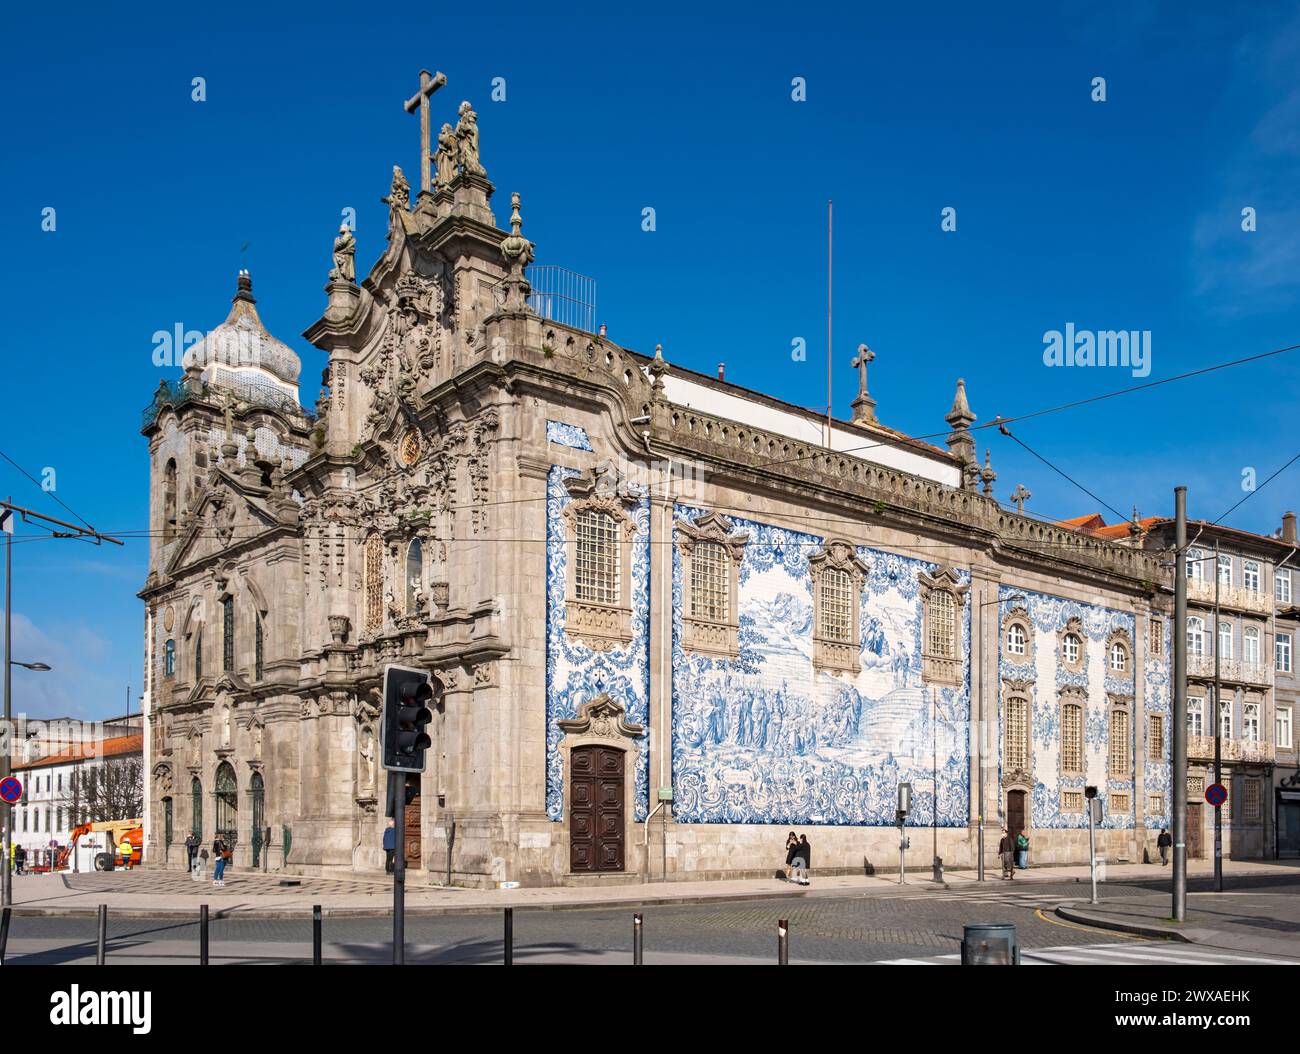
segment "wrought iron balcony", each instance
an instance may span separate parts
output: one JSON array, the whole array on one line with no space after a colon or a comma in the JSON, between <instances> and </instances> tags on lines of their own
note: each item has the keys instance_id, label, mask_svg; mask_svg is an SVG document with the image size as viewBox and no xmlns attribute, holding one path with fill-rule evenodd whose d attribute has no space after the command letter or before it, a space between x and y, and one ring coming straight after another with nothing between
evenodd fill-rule
<instances>
[{"instance_id":1,"label":"wrought iron balcony","mask_svg":"<svg viewBox=\"0 0 1300 1054\"><path fill-rule=\"evenodd\" d=\"M1221 739L1221 757L1222 761L1252 763L1273 763L1275 759L1275 746L1271 743L1230 737ZM1211 736L1188 735L1187 739L1188 743L1188 758L1200 760L1214 760L1215 738Z\"/></svg>"},{"instance_id":2,"label":"wrought iron balcony","mask_svg":"<svg viewBox=\"0 0 1300 1054\"><path fill-rule=\"evenodd\" d=\"M1220 660L1220 679L1225 682L1267 686L1273 684L1272 667L1264 664L1224 658ZM1188 655L1188 676L1200 679L1213 679L1215 672L1213 655Z\"/></svg>"},{"instance_id":3,"label":"wrought iron balcony","mask_svg":"<svg viewBox=\"0 0 1300 1054\"><path fill-rule=\"evenodd\" d=\"M142 412L142 429L151 426L165 407L178 407L190 401L203 401L217 404L225 389L214 388L199 380L191 381L183 377L173 381L163 381L155 391L153 400ZM283 413L302 417L314 422L316 415L300 405L297 400L274 391L249 388L237 393L238 402L250 405L273 408Z\"/></svg>"},{"instance_id":4,"label":"wrought iron balcony","mask_svg":"<svg viewBox=\"0 0 1300 1054\"><path fill-rule=\"evenodd\" d=\"M1219 585L1219 601L1220 607L1266 614L1271 612L1273 604L1272 594L1239 586ZM1189 600L1198 604L1212 606L1215 602L1215 584L1213 580L1204 581L1191 579L1187 583Z\"/></svg>"}]
</instances>

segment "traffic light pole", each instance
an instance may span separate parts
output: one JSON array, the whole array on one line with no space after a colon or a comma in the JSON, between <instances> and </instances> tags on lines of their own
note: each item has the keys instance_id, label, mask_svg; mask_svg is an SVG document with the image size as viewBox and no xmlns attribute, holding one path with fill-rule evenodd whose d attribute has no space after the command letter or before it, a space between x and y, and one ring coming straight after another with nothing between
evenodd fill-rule
<instances>
[{"instance_id":1,"label":"traffic light pole","mask_svg":"<svg viewBox=\"0 0 1300 1054\"><path fill-rule=\"evenodd\" d=\"M393 965L404 965L405 853L404 825L405 813L405 773L390 771L389 776L391 798L394 804L395 847L393 872L394 880L393 931Z\"/></svg>"}]
</instances>

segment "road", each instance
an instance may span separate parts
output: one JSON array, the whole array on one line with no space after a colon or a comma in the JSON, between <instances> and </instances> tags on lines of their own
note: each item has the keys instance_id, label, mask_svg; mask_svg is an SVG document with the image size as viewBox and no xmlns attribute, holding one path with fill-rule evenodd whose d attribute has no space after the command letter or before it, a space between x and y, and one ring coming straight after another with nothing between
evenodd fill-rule
<instances>
[{"instance_id":1,"label":"road","mask_svg":"<svg viewBox=\"0 0 1300 1054\"><path fill-rule=\"evenodd\" d=\"M1063 923L1050 914L1059 902L1087 897L1087 888L1076 882L1042 882L1020 888L995 882L982 889L935 890L917 886L852 895L648 907L644 911L644 943L647 963L774 963L777 919L789 920L791 961L823 964L884 962L941 963L956 961L964 923L1014 922L1027 964L1097 963L1237 964L1289 961L1271 956L1141 940ZM632 909L515 910L515 962L520 963L630 962ZM486 964L502 960L502 915L494 913L407 917L407 962ZM301 919L214 918L210 927L210 953L213 963L310 961L311 916ZM108 963L194 963L198 954L198 924L190 919L109 919ZM13 920L7 961L14 964L94 961L95 919L17 917ZM390 918L327 918L323 923L324 956L328 962L387 962L391 954ZM1242 896L1275 897L1280 906L1300 901L1300 881L1269 877L1234 881ZM1103 895L1117 897L1150 891L1151 884L1111 882Z\"/></svg>"}]
</instances>

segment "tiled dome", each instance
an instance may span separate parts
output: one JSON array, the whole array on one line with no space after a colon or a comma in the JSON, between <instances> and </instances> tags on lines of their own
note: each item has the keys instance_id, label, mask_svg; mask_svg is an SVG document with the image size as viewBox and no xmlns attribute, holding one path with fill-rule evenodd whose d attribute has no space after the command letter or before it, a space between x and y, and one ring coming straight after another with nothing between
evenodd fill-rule
<instances>
[{"instance_id":1,"label":"tiled dome","mask_svg":"<svg viewBox=\"0 0 1300 1054\"><path fill-rule=\"evenodd\" d=\"M204 339L192 347L186 355L186 364L199 367L208 381L222 387L271 386L296 396L301 363L295 352L268 332L258 314L252 292L251 278L247 271L240 271L237 290L227 319L205 335Z\"/></svg>"}]
</instances>

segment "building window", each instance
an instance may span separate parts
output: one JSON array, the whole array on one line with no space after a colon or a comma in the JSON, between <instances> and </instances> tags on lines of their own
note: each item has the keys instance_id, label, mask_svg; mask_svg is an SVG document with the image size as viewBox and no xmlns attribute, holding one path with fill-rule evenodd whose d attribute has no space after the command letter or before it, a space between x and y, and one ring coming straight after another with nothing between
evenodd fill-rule
<instances>
[{"instance_id":1,"label":"building window","mask_svg":"<svg viewBox=\"0 0 1300 1054\"><path fill-rule=\"evenodd\" d=\"M1243 706L1243 737L1247 742L1258 743L1260 739L1260 704L1255 702L1245 702Z\"/></svg>"},{"instance_id":2,"label":"building window","mask_svg":"<svg viewBox=\"0 0 1300 1054\"><path fill-rule=\"evenodd\" d=\"M262 620L260 612L255 612L254 666L254 679L260 682L264 677L263 658L264 641Z\"/></svg>"},{"instance_id":3,"label":"building window","mask_svg":"<svg viewBox=\"0 0 1300 1054\"><path fill-rule=\"evenodd\" d=\"M1127 711L1120 709L1112 709L1111 714L1109 749L1109 770L1112 776L1125 777L1129 775L1131 770L1129 719Z\"/></svg>"},{"instance_id":4,"label":"building window","mask_svg":"<svg viewBox=\"0 0 1300 1054\"><path fill-rule=\"evenodd\" d=\"M1110 812L1122 814L1127 814L1131 809L1131 802L1130 795L1125 792L1113 792L1108 795L1109 799Z\"/></svg>"},{"instance_id":5,"label":"building window","mask_svg":"<svg viewBox=\"0 0 1300 1054\"><path fill-rule=\"evenodd\" d=\"M922 674L923 682L953 685L960 685L963 679L964 669L959 623L959 619L968 585L962 582L953 568L943 568L932 574L922 571L918 576L923 607Z\"/></svg>"},{"instance_id":6,"label":"building window","mask_svg":"<svg viewBox=\"0 0 1300 1054\"><path fill-rule=\"evenodd\" d=\"M1258 593L1260 590L1260 566L1258 562L1252 561L1244 561L1243 566L1243 585L1249 591Z\"/></svg>"},{"instance_id":7,"label":"building window","mask_svg":"<svg viewBox=\"0 0 1300 1054\"><path fill-rule=\"evenodd\" d=\"M1260 800L1260 781L1253 779L1246 779L1242 785L1242 802L1245 821L1249 823L1258 823L1261 817Z\"/></svg>"},{"instance_id":8,"label":"building window","mask_svg":"<svg viewBox=\"0 0 1300 1054\"><path fill-rule=\"evenodd\" d=\"M1288 634L1279 634L1275 640L1276 671L1288 673L1292 671L1292 637Z\"/></svg>"},{"instance_id":9,"label":"building window","mask_svg":"<svg viewBox=\"0 0 1300 1054\"><path fill-rule=\"evenodd\" d=\"M1291 574L1289 569L1275 571L1275 600L1280 603L1290 604L1292 596Z\"/></svg>"},{"instance_id":10,"label":"building window","mask_svg":"<svg viewBox=\"0 0 1300 1054\"><path fill-rule=\"evenodd\" d=\"M233 671L235 667L234 656L235 645L234 608L233 596L228 595L222 599L223 633L223 671L228 672Z\"/></svg>"},{"instance_id":11,"label":"building window","mask_svg":"<svg viewBox=\"0 0 1300 1054\"><path fill-rule=\"evenodd\" d=\"M1188 776L1186 781L1187 785L1187 794L1189 799L1194 800L1204 797L1205 783L1204 777L1196 776Z\"/></svg>"},{"instance_id":12,"label":"building window","mask_svg":"<svg viewBox=\"0 0 1300 1054\"><path fill-rule=\"evenodd\" d=\"M857 555L855 547L845 539L827 540L820 552L809 558L815 601L813 655L814 668L856 674L860 669L860 632L859 597L867 566Z\"/></svg>"},{"instance_id":13,"label":"building window","mask_svg":"<svg viewBox=\"0 0 1300 1054\"><path fill-rule=\"evenodd\" d=\"M1232 719L1232 709L1233 701L1230 696L1227 700L1220 699L1219 704L1219 708L1220 736L1224 739L1231 739L1233 726Z\"/></svg>"},{"instance_id":14,"label":"building window","mask_svg":"<svg viewBox=\"0 0 1300 1054\"><path fill-rule=\"evenodd\" d=\"M174 639L169 639L165 642L164 653L164 667L165 677L169 679L175 676L175 643Z\"/></svg>"},{"instance_id":15,"label":"building window","mask_svg":"<svg viewBox=\"0 0 1300 1054\"><path fill-rule=\"evenodd\" d=\"M744 532L736 533L730 519L709 511L692 522L684 519L677 520L674 525L683 582L688 585L683 616L683 644L688 650L733 657L739 655L737 597L739 572L748 535Z\"/></svg>"},{"instance_id":16,"label":"building window","mask_svg":"<svg viewBox=\"0 0 1300 1054\"><path fill-rule=\"evenodd\" d=\"M593 510L586 510L578 514L576 519L575 598L581 602L608 605L616 605L620 598L618 535L616 522L611 515Z\"/></svg>"},{"instance_id":17,"label":"building window","mask_svg":"<svg viewBox=\"0 0 1300 1054\"><path fill-rule=\"evenodd\" d=\"M422 543L419 538L413 538L409 544L406 557L406 571L405 612L409 616L418 614L423 595L423 560Z\"/></svg>"},{"instance_id":18,"label":"building window","mask_svg":"<svg viewBox=\"0 0 1300 1054\"><path fill-rule=\"evenodd\" d=\"M382 628L384 617L383 594L383 543L379 534L373 532L366 540L363 552L363 569L365 608L365 633L377 633Z\"/></svg>"},{"instance_id":19,"label":"building window","mask_svg":"<svg viewBox=\"0 0 1300 1054\"><path fill-rule=\"evenodd\" d=\"M203 665L202 644L202 629L201 625L194 632L194 674L196 682L202 678Z\"/></svg>"},{"instance_id":20,"label":"building window","mask_svg":"<svg viewBox=\"0 0 1300 1054\"><path fill-rule=\"evenodd\" d=\"M1062 656L1067 666L1076 666L1080 664L1082 653L1081 637L1073 633L1068 633L1063 636L1062 647Z\"/></svg>"},{"instance_id":21,"label":"building window","mask_svg":"<svg viewBox=\"0 0 1300 1054\"><path fill-rule=\"evenodd\" d=\"M1204 567L1204 553L1198 549L1189 549L1186 554L1186 577L1190 580L1198 582L1204 581L1205 574Z\"/></svg>"},{"instance_id":22,"label":"building window","mask_svg":"<svg viewBox=\"0 0 1300 1054\"><path fill-rule=\"evenodd\" d=\"M694 547L691 565L691 613L694 618L715 622L726 622L729 617L730 583L730 570L727 552L721 544L714 542L701 542Z\"/></svg>"},{"instance_id":23,"label":"building window","mask_svg":"<svg viewBox=\"0 0 1300 1054\"><path fill-rule=\"evenodd\" d=\"M1258 665L1260 659L1260 630L1256 627L1246 627L1243 632L1243 659L1246 663Z\"/></svg>"},{"instance_id":24,"label":"building window","mask_svg":"<svg viewBox=\"0 0 1300 1054\"><path fill-rule=\"evenodd\" d=\"M1061 811L1068 813L1079 813L1083 812L1084 806L1084 799L1082 791L1072 790L1067 790L1062 792L1061 797Z\"/></svg>"},{"instance_id":25,"label":"building window","mask_svg":"<svg viewBox=\"0 0 1300 1054\"><path fill-rule=\"evenodd\" d=\"M1111 644L1110 655L1110 667L1113 672L1125 672L1128 667L1128 654L1127 649L1121 642L1115 642Z\"/></svg>"},{"instance_id":26,"label":"building window","mask_svg":"<svg viewBox=\"0 0 1300 1054\"><path fill-rule=\"evenodd\" d=\"M1150 817L1163 817L1165 812L1165 799L1163 795L1159 794L1148 795L1147 813Z\"/></svg>"},{"instance_id":27,"label":"building window","mask_svg":"<svg viewBox=\"0 0 1300 1054\"><path fill-rule=\"evenodd\" d=\"M1204 620L1197 616L1188 616L1186 625L1187 639L1187 648L1189 656L1199 657L1205 655L1205 627Z\"/></svg>"},{"instance_id":28,"label":"building window","mask_svg":"<svg viewBox=\"0 0 1300 1054\"><path fill-rule=\"evenodd\" d=\"M1224 555L1220 555L1217 562L1218 568L1218 578L1220 585L1226 588L1230 588L1233 583L1232 564L1231 557Z\"/></svg>"},{"instance_id":29,"label":"building window","mask_svg":"<svg viewBox=\"0 0 1300 1054\"><path fill-rule=\"evenodd\" d=\"M1187 702L1187 735L1192 736L1202 736L1204 731L1204 700L1199 698L1189 698Z\"/></svg>"},{"instance_id":30,"label":"building window","mask_svg":"<svg viewBox=\"0 0 1300 1054\"><path fill-rule=\"evenodd\" d=\"M170 846L173 842L174 835L173 828L173 799L170 797L164 797L162 801L164 813L164 825L163 838L165 846Z\"/></svg>"},{"instance_id":31,"label":"building window","mask_svg":"<svg viewBox=\"0 0 1300 1054\"><path fill-rule=\"evenodd\" d=\"M203 833L203 821L202 817L203 807L202 785L198 777L193 777L191 787L191 831L195 838L201 841Z\"/></svg>"},{"instance_id":32,"label":"building window","mask_svg":"<svg viewBox=\"0 0 1300 1054\"><path fill-rule=\"evenodd\" d=\"M1152 760L1163 760L1165 755L1164 746L1164 715L1154 714L1149 716L1148 747L1148 758Z\"/></svg>"},{"instance_id":33,"label":"building window","mask_svg":"<svg viewBox=\"0 0 1300 1054\"><path fill-rule=\"evenodd\" d=\"M1220 622L1218 627L1219 633L1218 647L1220 658L1225 659L1231 659L1233 656L1233 631L1232 624L1228 622Z\"/></svg>"},{"instance_id":34,"label":"building window","mask_svg":"<svg viewBox=\"0 0 1300 1054\"><path fill-rule=\"evenodd\" d=\"M1164 653L1163 628L1163 620L1152 616L1149 620L1149 630L1148 649L1152 656L1162 657Z\"/></svg>"},{"instance_id":35,"label":"building window","mask_svg":"<svg viewBox=\"0 0 1300 1054\"><path fill-rule=\"evenodd\" d=\"M175 540L177 528L177 466L174 459L170 459L165 466L163 502L164 513L163 532L163 544L165 545Z\"/></svg>"},{"instance_id":36,"label":"building window","mask_svg":"<svg viewBox=\"0 0 1300 1054\"><path fill-rule=\"evenodd\" d=\"M1019 622L1013 622L1008 625L1006 640L1008 653L1013 655L1022 656L1026 654L1027 636L1025 629Z\"/></svg>"},{"instance_id":37,"label":"building window","mask_svg":"<svg viewBox=\"0 0 1300 1054\"><path fill-rule=\"evenodd\" d=\"M952 595L949 591L940 589L933 592L930 597L927 641L931 655L943 658L952 658L956 656L956 630L955 603Z\"/></svg>"},{"instance_id":38,"label":"building window","mask_svg":"<svg viewBox=\"0 0 1300 1054\"><path fill-rule=\"evenodd\" d=\"M1278 749L1287 750L1292 750L1292 709L1279 707L1275 713L1275 741Z\"/></svg>"},{"instance_id":39,"label":"building window","mask_svg":"<svg viewBox=\"0 0 1300 1054\"><path fill-rule=\"evenodd\" d=\"M1082 744L1083 740L1083 707L1080 703L1068 702L1061 707L1061 767L1064 772L1083 772Z\"/></svg>"},{"instance_id":40,"label":"building window","mask_svg":"<svg viewBox=\"0 0 1300 1054\"><path fill-rule=\"evenodd\" d=\"M1028 700L1019 696L1011 696L1006 700L1005 713L1006 722L1005 737L1006 741L1005 750L1006 756L1005 767L1008 772L1030 772L1028 733Z\"/></svg>"}]
</instances>

